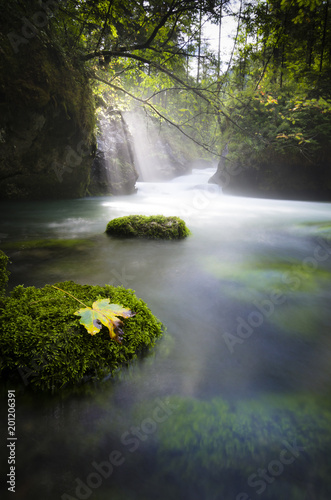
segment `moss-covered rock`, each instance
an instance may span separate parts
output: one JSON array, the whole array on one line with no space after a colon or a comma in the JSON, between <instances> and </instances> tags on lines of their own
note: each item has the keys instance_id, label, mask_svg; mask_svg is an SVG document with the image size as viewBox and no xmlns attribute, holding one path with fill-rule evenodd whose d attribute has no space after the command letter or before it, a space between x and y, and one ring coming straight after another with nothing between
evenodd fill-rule
<instances>
[{"instance_id":1,"label":"moss-covered rock","mask_svg":"<svg viewBox=\"0 0 331 500\"><path fill-rule=\"evenodd\" d=\"M47 28L38 30L28 39L22 37L22 24L38 11L38 2L1 2L0 39L0 195L1 199L27 199L68 198L85 196L89 179L95 145L94 129L95 125L94 102L87 72L73 53L66 53L53 30ZM7 37L8 32L12 34L12 38Z\"/></svg>"},{"instance_id":2,"label":"moss-covered rock","mask_svg":"<svg viewBox=\"0 0 331 500\"><path fill-rule=\"evenodd\" d=\"M257 161L253 154L246 153L241 156L240 161L227 162L226 169L219 168L216 175L211 182L216 181L215 183L223 187L224 193L232 195L248 196L264 198L316 201L331 201L331 186L330 165L326 162L310 164L302 161L302 155L298 158L287 157L283 155L275 154L265 152L265 158Z\"/></svg>"},{"instance_id":3,"label":"moss-covered rock","mask_svg":"<svg viewBox=\"0 0 331 500\"><path fill-rule=\"evenodd\" d=\"M160 215L154 216L131 215L117 218L114 219L109 222L106 230L107 234L120 237L131 238L166 239L166 240L181 239L187 237L190 233L184 221L177 217L168 217Z\"/></svg>"},{"instance_id":4,"label":"moss-covered rock","mask_svg":"<svg viewBox=\"0 0 331 500\"><path fill-rule=\"evenodd\" d=\"M1 250L0 251L0 297L2 297L5 295L8 281L10 272L7 269L7 267L9 260L8 256Z\"/></svg>"},{"instance_id":5,"label":"moss-covered rock","mask_svg":"<svg viewBox=\"0 0 331 500\"><path fill-rule=\"evenodd\" d=\"M329 102L322 89L324 85L322 75L318 86L307 84L306 90L289 89L286 95L279 91L274 91L268 88L257 89L249 104L243 94L232 110L232 116L240 116L240 127L229 127L225 119L221 125L222 141L229 141L229 154L225 163L220 162L214 182L222 185L225 193L267 198L319 201L331 201L331 141L331 111ZM329 81L329 76L325 77Z\"/></svg>"},{"instance_id":6,"label":"moss-covered rock","mask_svg":"<svg viewBox=\"0 0 331 500\"><path fill-rule=\"evenodd\" d=\"M0 348L2 355L0 363L0 376L5 379L18 380L31 387L43 390L55 390L67 385L77 384L90 379L100 380L153 346L156 339L162 334L162 325L142 300L136 297L133 291L122 287L81 285L68 281L56 285L89 306L96 300L109 297L112 303L122 304L136 313L133 318L123 319L124 327L124 335L122 345L112 340L107 329L103 327L99 333L93 336L79 323L79 317L74 314L81 306L74 298L48 285L43 288L17 286L5 301L0 312Z\"/></svg>"}]
</instances>

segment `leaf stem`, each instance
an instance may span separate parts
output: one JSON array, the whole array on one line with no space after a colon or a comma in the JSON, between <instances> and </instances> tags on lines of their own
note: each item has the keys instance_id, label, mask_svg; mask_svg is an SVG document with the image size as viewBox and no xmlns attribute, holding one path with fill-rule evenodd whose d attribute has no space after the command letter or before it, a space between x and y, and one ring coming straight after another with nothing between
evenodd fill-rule
<instances>
[{"instance_id":1,"label":"leaf stem","mask_svg":"<svg viewBox=\"0 0 331 500\"><path fill-rule=\"evenodd\" d=\"M52 287L61 291L67 294L83 305L87 308L89 308L89 306L88 306L74 296L70 293L60 288L53 285L51 285Z\"/></svg>"}]
</instances>

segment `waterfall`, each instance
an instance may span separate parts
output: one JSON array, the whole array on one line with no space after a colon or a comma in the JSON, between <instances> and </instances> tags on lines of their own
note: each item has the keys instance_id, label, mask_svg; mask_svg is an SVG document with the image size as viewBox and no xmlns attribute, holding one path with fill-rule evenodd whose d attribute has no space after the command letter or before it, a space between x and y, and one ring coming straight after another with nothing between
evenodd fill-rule
<instances>
[{"instance_id":1,"label":"waterfall","mask_svg":"<svg viewBox=\"0 0 331 500\"><path fill-rule=\"evenodd\" d=\"M173 144L173 140L170 142L165 131L166 125L162 126L151 118L136 110L124 113L124 118L133 139L133 150L135 163L139 176L139 181L150 182L157 182L170 179L178 175L186 174L190 169L187 161Z\"/></svg>"},{"instance_id":2,"label":"waterfall","mask_svg":"<svg viewBox=\"0 0 331 500\"><path fill-rule=\"evenodd\" d=\"M135 192L135 183L138 177L135 166L130 134L121 112L110 109L99 113L98 120L98 149L93 163L91 175L91 181L89 189L91 195L124 194L130 194Z\"/></svg>"},{"instance_id":3,"label":"waterfall","mask_svg":"<svg viewBox=\"0 0 331 500\"><path fill-rule=\"evenodd\" d=\"M165 182L192 172L195 166L205 169L216 168L211 159L198 159L198 153L187 140L166 124L161 125L152 118L143 114L141 110L129 111L123 113L110 108L99 112L98 121L98 149L93 163L89 188L90 195L94 196L111 194L116 195L131 194L136 191L136 181L143 182Z\"/></svg>"}]
</instances>

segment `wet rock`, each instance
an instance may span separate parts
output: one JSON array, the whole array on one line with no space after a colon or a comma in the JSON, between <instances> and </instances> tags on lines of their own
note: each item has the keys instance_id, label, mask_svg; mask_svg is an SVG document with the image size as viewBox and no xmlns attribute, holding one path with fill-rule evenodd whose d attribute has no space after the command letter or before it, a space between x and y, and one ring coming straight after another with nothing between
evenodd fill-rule
<instances>
[{"instance_id":1,"label":"wet rock","mask_svg":"<svg viewBox=\"0 0 331 500\"><path fill-rule=\"evenodd\" d=\"M166 217L161 215L153 216L131 215L114 219L109 222L106 230L107 234L114 236L127 238L167 239L165 240L182 239L187 237L190 233L184 221L177 217Z\"/></svg>"},{"instance_id":2,"label":"wet rock","mask_svg":"<svg viewBox=\"0 0 331 500\"><path fill-rule=\"evenodd\" d=\"M6 34L0 34L0 198L5 199L30 199L69 198L85 196L95 147L94 130L94 103L87 76L83 68L70 58L50 36L39 33L26 44L22 43L15 53ZM24 12L7 15L4 9L0 23L0 33L7 33L14 27L16 22L20 23L20 16Z\"/></svg>"},{"instance_id":3,"label":"wet rock","mask_svg":"<svg viewBox=\"0 0 331 500\"><path fill-rule=\"evenodd\" d=\"M101 111L98 118L100 133L98 139L98 148L93 162L89 187L89 194L93 196L114 194L112 195L122 195L131 194L136 191L135 185L138 175L135 166L131 143L132 139L120 112L114 112L111 110L107 112Z\"/></svg>"}]
</instances>

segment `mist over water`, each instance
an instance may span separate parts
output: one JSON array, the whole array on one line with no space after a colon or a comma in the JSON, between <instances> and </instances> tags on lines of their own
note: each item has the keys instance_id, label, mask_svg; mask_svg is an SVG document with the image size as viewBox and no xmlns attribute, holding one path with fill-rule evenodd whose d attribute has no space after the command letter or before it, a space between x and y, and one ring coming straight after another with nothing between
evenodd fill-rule
<instances>
[{"instance_id":1,"label":"mist over water","mask_svg":"<svg viewBox=\"0 0 331 500\"><path fill-rule=\"evenodd\" d=\"M20 283L37 286L71 279L79 283L122 285L135 290L168 329L151 354L124 371L116 381L106 381L84 394L85 386L75 397L66 392L50 399L39 395L20 396L19 427L24 459L21 454L21 498L45 498L60 498L64 494L102 500L110 498L149 500L156 498L247 500L251 498L278 499L329 499L330 481L324 469L330 458L329 398L331 385L330 297L331 247L322 225L330 221L330 204L271 200L225 196L219 187L207 182L215 170L205 169L165 182L137 182L138 191L134 195L51 202L3 204L7 216L0 226L3 242L51 238L82 240L77 246L55 253L47 249L19 250L12 252L12 287ZM184 219L193 234L183 241L118 240L104 234L107 222L113 218L128 214L175 215ZM87 477L96 470L93 464L107 460L113 449L120 450L126 460L96 487L87 486ZM279 462L285 440L293 446L293 439L306 450L298 452L292 465ZM258 476L257 470L268 467L272 460L277 460L283 468L280 474L270 466L269 481ZM24 462L40 466L38 477L24 472ZM77 478L84 482L87 489L77 490ZM260 482L259 486L248 480L253 473ZM138 437L131 432L136 427L144 429ZM47 457L48 463L42 464L39 457ZM265 482L263 495L258 494Z\"/></svg>"}]
</instances>

